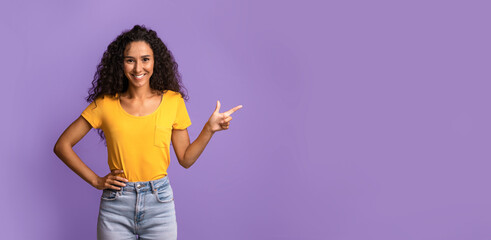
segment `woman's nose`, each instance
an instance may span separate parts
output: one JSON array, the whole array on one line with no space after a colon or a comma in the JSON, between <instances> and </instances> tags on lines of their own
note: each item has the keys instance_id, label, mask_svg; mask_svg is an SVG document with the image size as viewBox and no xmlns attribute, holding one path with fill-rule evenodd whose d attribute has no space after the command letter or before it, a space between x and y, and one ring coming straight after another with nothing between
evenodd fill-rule
<instances>
[{"instance_id":1,"label":"woman's nose","mask_svg":"<svg viewBox=\"0 0 491 240\"><path fill-rule=\"evenodd\" d=\"M136 73L140 73L142 70L143 69L142 64L140 61L136 61L135 63L135 67L134 69Z\"/></svg>"}]
</instances>

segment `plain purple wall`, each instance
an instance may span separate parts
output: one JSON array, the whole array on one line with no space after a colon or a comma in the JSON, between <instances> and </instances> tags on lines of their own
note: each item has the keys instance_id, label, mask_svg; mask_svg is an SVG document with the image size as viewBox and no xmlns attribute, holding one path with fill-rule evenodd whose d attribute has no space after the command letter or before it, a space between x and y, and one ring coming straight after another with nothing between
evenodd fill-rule
<instances>
[{"instance_id":1,"label":"plain purple wall","mask_svg":"<svg viewBox=\"0 0 491 240\"><path fill-rule=\"evenodd\" d=\"M68 125L78 117L88 103L84 101L96 67L107 45L124 30L141 23L155 30L174 53L190 96L187 106L193 125L188 129L192 139L196 138L219 98L224 110L243 103L244 108L235 113L230 130L217 133L194 166L186 170L179 166L173 154L168 174L175 193L179 239L289 239L380 240L491 239L490 145L490 73L491 39L489 1L272 1L258 0L236 1L148 1L99 0L92 1L3 1L0 8L1 52L1 166L0 239L95 239L100 192L86 183L60 161L53 152L55 142ZM93 130L75 146L76 154L101 177L108 172L106 147Z\"/></svg>"}]
</instances>

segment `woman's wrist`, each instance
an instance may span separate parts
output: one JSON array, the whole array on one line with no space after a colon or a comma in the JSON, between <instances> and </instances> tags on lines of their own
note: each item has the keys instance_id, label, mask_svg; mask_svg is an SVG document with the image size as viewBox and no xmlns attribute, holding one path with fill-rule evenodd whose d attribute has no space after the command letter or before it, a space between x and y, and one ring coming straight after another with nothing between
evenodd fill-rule
<instances>
[{"instance_id":1,"label":"woman's wrist","mask_svg":"<svg viewBox=\"0 0 491 240\"><path fill-rule=\"evenodd\" d=\"M99 186L101 178L99 176L95 176L97 177L91 181L91 184L94 188L99 189Z\"/></svg>"},{"instance_id":2,"label":"woman's wrist","mask_svg":"<svg viewBox=\"0 0 491 240\"><path fill-rule=\"evenodd\" d=\"M216 132L214 131L213 130L210 123L208 122L207 122L204 127L203 130L208 133L212 135Z\"/></svg>"}]
</instances>

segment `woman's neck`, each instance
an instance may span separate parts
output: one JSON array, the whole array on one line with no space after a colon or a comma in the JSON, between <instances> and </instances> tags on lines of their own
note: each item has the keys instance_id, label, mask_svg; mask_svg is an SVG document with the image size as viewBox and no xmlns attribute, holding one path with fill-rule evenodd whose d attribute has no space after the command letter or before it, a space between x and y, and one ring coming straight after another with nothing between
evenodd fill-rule
<instances>
[{"instance_id":1,"label":"woman's neck","mask_svg":"<svg viewBox=\"0 0 491 240\"><path fill-rule=\"evenodd\" d=\"M142 87L137 89L129 87L126 92L121 95L123 95L128 98L133 99L146 99L155 95L157 91L154 90L149 87L147 88Z\"/></svg>"}]
</instances>

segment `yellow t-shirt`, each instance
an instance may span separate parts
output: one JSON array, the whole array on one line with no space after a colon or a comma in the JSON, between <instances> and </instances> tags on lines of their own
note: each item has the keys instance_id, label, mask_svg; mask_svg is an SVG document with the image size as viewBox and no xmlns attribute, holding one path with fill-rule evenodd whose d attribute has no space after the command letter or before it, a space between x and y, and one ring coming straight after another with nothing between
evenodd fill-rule
<instances>
[{"instance_id":1,"label":"yellow t-shirt","mask_svg":"<svg viewBox=\"0 0 491 240\"><path fill-rule=\"evenodd\" d=\"M162 101L156 111L146 116L135 116L128 113L121 107L118 94L114 97L108 95L98 98L88 105L81 115L90 123L93 128L98 128L102 129L106 138L108 157L108 163L111 171L117 169L123 170L127 179L131 182L149 181L158 179L166 176L168 167L170 162L170 145L172 129L186 129L191 123L184 101L180 93L169 90L166 90L162 98Z\"/></svg>"}]
</instances>

